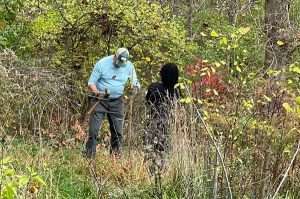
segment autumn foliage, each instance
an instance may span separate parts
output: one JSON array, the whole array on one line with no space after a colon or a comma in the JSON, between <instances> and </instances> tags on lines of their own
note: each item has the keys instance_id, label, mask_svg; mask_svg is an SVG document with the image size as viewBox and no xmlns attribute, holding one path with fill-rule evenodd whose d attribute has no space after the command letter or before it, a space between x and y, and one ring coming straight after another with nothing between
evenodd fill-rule
<instances>
[{"instance_id":1,"label":"autumn foliage","mask_svg":"<svg viewBox=\"0 0 300 199\"><path fill-rule=\"evenodd\" d=\"M200 59L202 58L197 58L193 64L187 65L185 72L188 77L192 80L192 91L194 96L202 98L209 98L220 97L226 93L227 91L227 87L228 87L224 82L221 74L217 73L216 68L213 64L211 64L206 60Z\"/></svg>"}]
</instances>

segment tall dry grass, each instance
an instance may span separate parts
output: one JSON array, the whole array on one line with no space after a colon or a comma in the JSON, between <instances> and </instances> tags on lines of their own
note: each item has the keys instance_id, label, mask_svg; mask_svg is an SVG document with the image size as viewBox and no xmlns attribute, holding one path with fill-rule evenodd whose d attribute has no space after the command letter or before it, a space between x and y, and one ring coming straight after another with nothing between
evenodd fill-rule
<instances>
[{"instance_id":1,"label":"tall dry grass","mask_svg":"<svg viewBox=\"0 0 300 199\"><path fill-rule=\"evenodd\" d=\"M300 193L299 158L297 145L299 137L299 119L285 113L282 107L275 103L258 104L250 111L244 108L242 101L252 94L257 102L264 94L263 86L245 94L243 90L237 91L241 95L230 95L222 100L205 101L202 105L195 103L176 103L171 111L168 138L171 144L170 150L166 157L167 165L166 169L153 174L148 171L152 161L144 162L144 153L143 136L147 130L147 121L149 117L145 103L143 91L136 96L126 101L126 113L124 128L124 155L122 159L116 161L110 157L103 145L100 146L96 160L91 164L80 155L86 135L82 135L87 129L86 123L80 120L84 107L84 91L72 78L72 73L41 68L28 67L17 59L12 52L8 51L1 54L0 105L0 128L4 155L18 155L19 165L30 165L42 173L48 183L46 190L41 192L40 197L47 195L51 198L59 198L66 193L66 198L71 197L71 193L88 186L88 192L81 191L82 197L101 198L232 198L270 198L274 197L291 198L298 198ZM76 190L61 184L76 183L80 178L82 183ZM17 145L28 147L26 155L19 154ZM101 134L109 134L105 123ZM281 92L277 92L277 99L282 102Z\"/></svg>"}]
</instances>

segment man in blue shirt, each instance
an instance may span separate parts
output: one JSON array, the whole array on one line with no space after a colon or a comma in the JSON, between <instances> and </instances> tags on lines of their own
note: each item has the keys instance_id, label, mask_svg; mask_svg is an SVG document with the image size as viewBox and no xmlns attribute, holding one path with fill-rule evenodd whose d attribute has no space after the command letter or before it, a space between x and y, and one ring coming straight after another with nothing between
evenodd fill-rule
<instances>
[{"instance_id":1,"label":"man in blue shirt","mask_svg":"<svg viewBox=\"0 0 300 199\"><path fill-rule=\"evenodd\" d=\"M122 98L125 86L128 80L131 82L131 88L136 89L141 88L133 65L129 60L129 51L125 48L119 48L114 55L107 56L98 61L95 65L88 82L88 87L95 97L90 101L96 105L91 114L89 124L89 133L86 145L86 155L90 158L95 156L96 150L96 141L100 127L105 115L107 115L110 127L111 137L111 152L115 155L120 155L123 134L122 129L124 117L123 110L123 100ZM104 96L104 99L99 99L99 96Z\"/></svg>"}]
</instances>

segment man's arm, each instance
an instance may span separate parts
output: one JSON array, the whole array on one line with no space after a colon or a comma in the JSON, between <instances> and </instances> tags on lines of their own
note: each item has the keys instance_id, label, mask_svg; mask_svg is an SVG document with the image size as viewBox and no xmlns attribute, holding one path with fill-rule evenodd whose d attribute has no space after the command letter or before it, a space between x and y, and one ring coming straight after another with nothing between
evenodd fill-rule
<instances>
[{"instance_id":1,"label":"man's arm","mask_svg":"<svg viewBox=\"0 0 300 199\"><path fill-rule=\"evenodd\" d=\"M88 83L88 87L89 91L90 91L96 94L97 96L100 93L96 86L97 81L101 78L102 74L101 65L98 61L94 67L94 68L89 79Z\"/></svg>"},{"instance_id":2,"label":"man's arm","mask_svg":"<svg viewBox=\"0 0 300 199\"><path fill-rule=\"evenodd\" d=\"M131 82L131 84L132 88L136 88L140 89L141 86L138 80L134 66L132 64L131 78L130 76Z\"/></svg>"}]
</instances>

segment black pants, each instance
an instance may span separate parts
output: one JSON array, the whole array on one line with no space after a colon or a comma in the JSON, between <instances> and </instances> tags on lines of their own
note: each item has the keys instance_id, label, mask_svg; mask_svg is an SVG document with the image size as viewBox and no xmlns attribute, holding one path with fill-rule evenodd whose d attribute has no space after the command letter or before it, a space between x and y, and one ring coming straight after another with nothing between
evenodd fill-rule
<instances>
[{"instance_id":1,"label":"black pants","mask_svg":"<svg viewBox=\"0 0 300 199\"><path fill-rule=\"evenodd\" d=\"M89 122L89 132L88 139L86 145L86 152L88 157L94 157L96 153L97 136L101 127L102 122L107 114L109 123L111 135L111 152L116 153L120 153L121 149L122 142L123 136L123 123L124 117L123 108L124 106L122 97L114 99L107 99L99 101L95 100L91 100L91 105L92 107L95 103L99 103L97 105L91 114Z\"/></svg>"}]
</instances>

